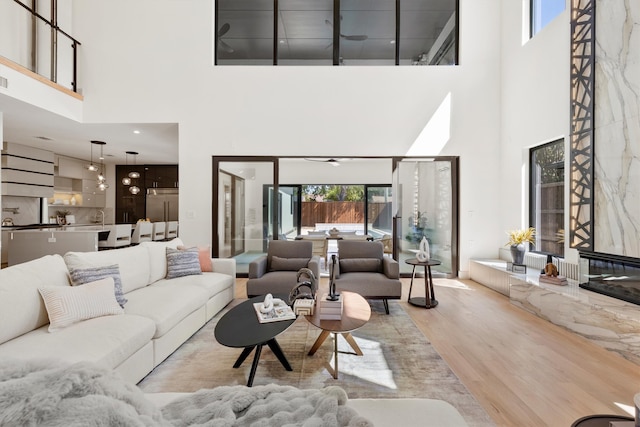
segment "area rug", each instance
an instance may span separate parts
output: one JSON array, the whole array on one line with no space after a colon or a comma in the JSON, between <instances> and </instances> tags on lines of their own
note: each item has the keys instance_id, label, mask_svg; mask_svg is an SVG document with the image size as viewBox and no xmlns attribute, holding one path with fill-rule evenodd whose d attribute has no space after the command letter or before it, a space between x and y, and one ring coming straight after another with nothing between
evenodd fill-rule
<instances>
[{"instance_id":1,"label":"area rug","mask_svg":"<svg viewBox=\"0 0 640 427\"><path fill-rule=\"evenodd\" d=\"M321 331L300 316L290 328L276 338L293 368L290 372L286 371L268 347L264 347L253 385L276 384L302 388L320 388L332 385L343 387L351 398L426 398L443 400L453 405L471 426L493 426L491 419L422 334L399 303L389 302L390 314L386 316L382 304L373 302L371 320L352 334L365 355L357 356L346 341L339 335L338 379L333 378L330 371L333 366L333 337L328 338L313 356L306 355ZM226 385L245 385L250 371L253 353L238 370L232 367L241 350L222 346L215 341L214 332L217 321L227 310L223 310L146 377L139 385L144 392L192 392L200 389Z\"/></svg>"}]
</instances>

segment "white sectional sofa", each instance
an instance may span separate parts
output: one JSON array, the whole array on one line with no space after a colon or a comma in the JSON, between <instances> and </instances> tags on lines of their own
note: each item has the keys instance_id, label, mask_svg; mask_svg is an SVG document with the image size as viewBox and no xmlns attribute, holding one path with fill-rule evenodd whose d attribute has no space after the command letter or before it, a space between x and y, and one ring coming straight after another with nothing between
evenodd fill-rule
<instances>
[{"instance_id":1,"label":"white sectional sofa","mask_svg":"<svg viewBox=\"0 0 640 427\"><path fill-rule=\"evenodd\" d=\"M180 238L167 242L146 242L137 246L98 252L68 252L65 256L51 255L0 270L0 359L57 358L70 362L90 361L115 370L131 383L137 383L223 308L234 298L236 266L233 259L212 259L213 272L167 279L166 248L184 245ZM128 301L124 306L124 314L97 317L75 323L54 332L48 332L49 319L46 308L37 288L45 286L71 286L69 271L77 268L102 267L118 264L124 296Z\"/></svg>"}]
</instances>

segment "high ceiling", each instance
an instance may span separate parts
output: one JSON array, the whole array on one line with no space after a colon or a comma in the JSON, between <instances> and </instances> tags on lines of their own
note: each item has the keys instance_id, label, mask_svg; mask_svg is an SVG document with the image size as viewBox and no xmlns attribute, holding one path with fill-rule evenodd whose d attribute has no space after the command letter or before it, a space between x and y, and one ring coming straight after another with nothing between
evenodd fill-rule
<instances>
[{"instance_id":1,"label":"high ceiling","mask_svg":"<svg viewBox=\"0 0 640 427\"><path fill-rule=\"evenodd\" d=\"M17 143L49 150L61 155L89 160L92 140L99 140L107 143L104 147L105 163L125 164L126 160L126 151L135 151L139 153L136 162L140 164L176 164L178 156L178 125L174 123L106 123L94 124L80 123L43 110L0 93L0 111L3 115L3 141ZM98 155L94 150L94 159Z\"/></svg>"}]
</instances>

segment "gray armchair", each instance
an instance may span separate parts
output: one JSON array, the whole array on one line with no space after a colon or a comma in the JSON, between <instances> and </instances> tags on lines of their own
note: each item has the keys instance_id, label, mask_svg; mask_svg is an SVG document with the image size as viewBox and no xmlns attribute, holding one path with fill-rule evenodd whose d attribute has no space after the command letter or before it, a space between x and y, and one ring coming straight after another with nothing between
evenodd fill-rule
<instances>
[{"instance_id":1,"label":"gray armchair","mask_svg":"<svg viewBox=\"0 0 640 427\"><path fill-rule=\"evenodd\" d=\"M397 261L389 257L384 256L383 244L379 241L339 240L338 245L339 261L337 267L335 283L337 292L348 291L357 293L367 299L383 299L385 311L389 315L388 299L401 299L402 286L399 277L399 265Z\"/></svg>"},{"instance_id":2,"label":"gray armchair","mask_svg":"<svg viewBox=\"0 0 640 427\"><path fill-rule=\"evenodd\" d=\"M319 282L320 274L320 257L313 255L313 242L300 240L292 241L274 240L269 242L267 254L256 259L249 264L248 280L246 285L248 297L252 297L267 294L289 294L297 282L297 272L302 268L309 268Z\"/></svg>"}]
</instances>

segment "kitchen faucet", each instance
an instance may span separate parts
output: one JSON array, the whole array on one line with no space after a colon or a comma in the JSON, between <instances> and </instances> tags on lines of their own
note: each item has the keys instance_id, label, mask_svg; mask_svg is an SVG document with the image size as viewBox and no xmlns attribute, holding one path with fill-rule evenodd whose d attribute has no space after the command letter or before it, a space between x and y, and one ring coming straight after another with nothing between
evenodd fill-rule
<instances>
[{"instance_id":1,"label":"kitchen faucet","mask_svg":"<svg viewBox=\"0 0 640 427\"><path fill-rule=\"evenodd\" d=\"M98 212L102 214L102 228L104 231L105 221L105 214L103 210L98 210Z\"/></svg>"}]
</instances>

